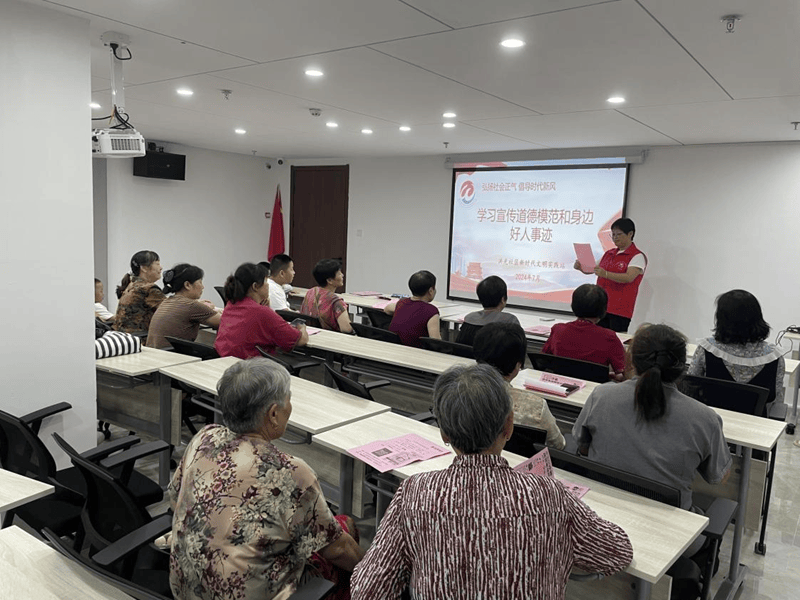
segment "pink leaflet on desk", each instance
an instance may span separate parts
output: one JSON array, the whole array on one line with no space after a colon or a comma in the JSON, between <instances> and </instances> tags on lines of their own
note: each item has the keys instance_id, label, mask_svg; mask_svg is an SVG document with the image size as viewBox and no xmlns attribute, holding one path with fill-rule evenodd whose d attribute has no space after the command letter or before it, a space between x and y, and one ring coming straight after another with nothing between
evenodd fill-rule
<instances>
[{"instance_id":1,"label":"pink leaflet on desk","mask_svg":"<svg viewBox=\"0 0 800 600\"><path fill-rule=\"evenodd\" d=\"M550 383L537 380L526 379L523 385L526 389L550 394L562 397L566 397L568 394L567 389L556 383Z\"/></svg>"},{"instance_id":2,"label":"pink leaflet on desk","mask_svg":"<svg viewBox=\"0 0 800 600\"><path fill-rule=\"evenodd\" d=\"M545 448L526 461L514 467L514 470L519 472L550 477L554 477L554 474L551 460L548 449Z\"/></svg>"},{"instance_id":3,"label":"pink leaflet on desk","mask_svg":"<svg viewBox=\"0 0 800 600\"><path fill-rule=\"evenodd\" d=\"M569 482L565 480L559 480L566 490L577 499L579 500L591 489L576 483Z\"/></svg>"},{"instance_id":4,"label":"pink leaflet on desk","mask_svg":"<svg viewBox=\"0 0 800 600\"><path fill-rule=\"evenodd\" d=\"M544 372L539 379L544 382L553 383L561 385L567 385L576 386L580 389L583 389L586 385L585 381L579 379L575 379L552 373Z\"/></svg>"},{"instance_id":5,"label":"pink leaflet on desk","mask_svg":"<svg viewBox=\"0 0 800 600\"><path fill-rule=\"evenodd\" d=\"M376 309L382 309L392 303L392 301L390 300L382 300L373 304L371 308Z\"/></svg>"},{"instance_id":6,"label":"pink leaflet on desk","mask_svg":"<svg viewBox=\"0 0 800 600\"><path fill-rule=\"evenodd\" d=\"M547 325L535 325L537 326L532 326L524 329L525 332L537 335L549 336L551 332L551 327L553 326Z\"/></svg>"},{"instance_id":7,"label":"pink leaflet on desk","mask_svg":"<svg viewBox=\"0 0 800 600\"><path fill-rule=\"evenodd\" d=\"M319 333L322 330L319 328L308 326L306 326L306 331L309 336L312 335Z\"/></svg>"},{"instance_id":8,"label":"pink leaflet on desk","mask_svg":"<svg viewBox=\"0 0 800 600\"><path fill-rule=\"evenodd\" d=\"M351 455L361 461L371 466L380 472L384 472L405 466L417 461L426 460L451 453L447 449L427 440L416 434L409 434L386 440L381 440L347 450Z\"/></svg>"},{"instance_id":9,"label":"pink leaflet on desk","mask_svg":"<svg viewBox=\"0 0 800 600\"><path fill-rule=\"evenodd\" d=\"M365 291L361 292L350 292L351 295L366 297L370 296L374 296L378 297L381 296L381 292L371 291Z\"/></svg>"}]
</instances>

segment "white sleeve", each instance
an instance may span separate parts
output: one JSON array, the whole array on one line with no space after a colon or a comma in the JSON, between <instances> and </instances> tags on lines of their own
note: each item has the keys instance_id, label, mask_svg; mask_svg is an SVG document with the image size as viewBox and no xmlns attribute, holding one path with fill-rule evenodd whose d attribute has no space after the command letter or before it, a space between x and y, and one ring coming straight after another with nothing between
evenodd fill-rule
<instances>
[{"instance_id":1,"label":"white sleeve","mask_svg":"<svg viewBox=\"0 0 800 600\"><path fill-rule=\"evenodd\" d=\"M100 303L95 303L95 312L96 316L105 321L115 316L113 312L112 314L105 306Z\"/></svg>"},{"instance_id":2,"label":"white sleeve","mask_svg":"<svg viewBox=\"0 0 800 600\"><path fill-rule=\"evenodd\" d=\"M646 269L646 260L644 254L640 253L634 256L629 263L627 267L635 267L641 269L643 273Z\"/></svg>"},{"instance_id":3,"label":"white sleeve","mask_svg":"<svg viewBox=\"0 0 800 600\"><path fill-rule=\"evenodd\" d=\"M270 303L270 307L274 310L284 310L289 308L285 293L282 287L270 279L269 281Z\"/></svg>"}]
</instances>

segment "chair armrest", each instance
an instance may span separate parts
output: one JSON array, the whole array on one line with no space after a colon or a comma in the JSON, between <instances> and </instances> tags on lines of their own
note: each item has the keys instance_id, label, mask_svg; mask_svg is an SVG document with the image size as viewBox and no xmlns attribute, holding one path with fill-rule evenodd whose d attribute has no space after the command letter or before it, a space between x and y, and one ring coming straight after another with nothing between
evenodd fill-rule
<instances>
[{"instance_id":1,"label":"chair armrest","mask_svg":"<svg viewBox=\"0 0 800 600\"><path fill-rule=\"evenodd\" d=\"M425 412L416 414L408 415L410 419L421 422L426 422L430 420L434 420L435 418L431 411L427 411Z\"/></svg>"},{"instance_id":2,"label":"chair armrest","mask_svg":"<svg viewBox=\"0 0 800 600\"><path fill-rule=\"evenodd\" d=\"M104 443L92 449L86 451L80 454L83 458L91 461L96 462L106 458L112 454L119 451L124 451L137 444L142 440L137 436L127 436L110 442Z\"/></svg>"},{"instance_id":3,"label":"chair armrest","mask_svg":"<svg viewBox=\"0 0 800 600\"><path fill-rule=\"evenodd\" d=\"M330 591L334 587L334 583L328 580L320 578L313 578L308 580L305 584L299 587L290 597L291 600L319 600L325 597Z\"/></svg>"},{"instance_id":4,"label":"chair armrest","mask_svg":"<svg viewBox=\"0 0 800 600\"><path fill-rule=\"evenodd\" d=\"M103 567L109 567L129 554L150 543L172 529L172 515L165 514L158 517L149 523L124 536L91 557L94 562Z\"/></svg>"},{"instance_id":5,"label":"chair armrest","mask_svg":"<svg viewBox=\"0 0 800 600\"><path fill-rule=\"evenodd\" d=\"M722 538L738 507L738 503L732 500L723 498L715 498L711 505L706 511L706 515L709 519L709 523L702 534L707 537L713 539L720 539Z\"/></svg>"},{"instance_id":6,"label":"chair armrest","mask_svg":"<svg viewBox=\"0 0 800 600\"><path fill-rule=\"evenodd\" d=\"M37 435L41 425L41 421L45 418L72 408L72 405L66 402L61 402L43 408L20 417L20 420L27 425L28 425Z\"/></svg>"},{"instance_id":7,"label":"chair armrest","mask_svg":"<svg viewBox=\"0 0 800 600\"><path fill-rule=\"evenodd\" d=\"M391 385L391 381L385 380L376 380L361 384L368 390L374 389L387 386L387 385Z\"/></svg>"},{"instance_id":8,"label":"chair armrest","mask_svg":"<svg viewBox=\"0 0 800 600\"><path fill-rule=\"evenodd\" d=\"M107 469L111 470L135 461L140 458L166 450L170 448L169 444L161 439L160 440L138 445L130 449L100 461L100 464Z\"/></svg>"}]
</instances>

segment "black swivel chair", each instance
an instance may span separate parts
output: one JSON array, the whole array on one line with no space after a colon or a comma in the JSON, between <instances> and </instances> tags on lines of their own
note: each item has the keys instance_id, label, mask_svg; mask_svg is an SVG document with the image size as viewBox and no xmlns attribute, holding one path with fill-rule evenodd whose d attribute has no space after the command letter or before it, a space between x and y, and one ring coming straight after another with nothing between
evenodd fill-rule
<instances>
[{"instance_id":1,"label":"black swivel chair","mask_svg":"<svg viewBox=\"0 0 800 600\"><path fill-rule=\"evenodd\" d=\"M352 323L352 327L358 336L362 337L391 343L400 344L402 343L399 336L395 333L387 330L358 323Z\"/></svg>"},{"instance_id":2,"label":"black swivel chair","mask_svg":"<svg viewBox=\"0 0 800 600\"><path fill-rule=\"evenodd\" d=\"M321 360L303 355L276 351L274 354L265 349L260 346L255 347L263 357L273 361L281 365L293 376L299 376L301 371L306 368L319 366L325 363Z\"/></svg>"},{"instance_id":3,"label":"black swivel chair","mask_svg":"<svg viewBox=\"0 0 800 600\"><path fill-rule=\"evenodd\" d=\"M185 355L191 356L205 360L219 358L219 355L213 346L200 343L171 336L165 336L165 338L170 344L175 352Z\"/></svg>"},{"instance_id":4,"label":"black swivel chair","mask_svg":"<svg viewBox=\"0 0 800 600\"><path fill-rule=\"evenodd\" d=\"M680 391L708 406L752 415L765 416L765 407L771 394L770 390L759 386L731 381L699 376L686 376L679 384ZM762 521L759 541L755 545L755 552L762 555L766 553L765 538L776 458L777 446L770 452L765 494L762 512ZM753 457L764 461L767 457L766 453L758 451L753 451Z\"/></svg>"},{"instance_id":5,"label":"black swivel chair","mask_svg":"<svg viewBox=\"0 0 800 600\"><path fill-rule=\"evenodd\" d=\"M677 507L681 507L681 497L680 490L653 480L618 469L612 468L580 456L549 448L548 450L554 467L666 504ZM722 538L736 511L738 504L732 500L716 497L705 512L710 521L702 535L707 538L709 547L703 554L707 559L702 567L702 583L701 600L707 600L710 593L710 586L715 570L717 553ZM535 448L537 452L545 447L537 444Z\"/></svg>"},{"instance_id":6,"label":"black swivel chair","mask_svg":"<svg viewBox=\"0 0 800 600\"><path fill-rule=\"evenodd\" d=\"M526 457L532 457L536 452L536 445L542 446L546 443L547 435L547 431L527 425L515 424L511 438L506 443L504 450L514 454Z\"/></svg>"},{"instance_id":7,"label":"black swivel chair","mask_svg":"<svg viewBox=\"0 0 800 600\"><path fill-rule=\"evenodd\" d=\"M191 417L202 417L206 423L214 422L214 414L203 404L197 402L195 396L202 394L197 390L173 379L173 387L187 393L182 402L181 419L192 435L196 435L198 430ZM213 346L171 336L164 336L170 344L174 352L198 358L202 361L219 358L219 355Z\"/></svg>"},{"instance_id":8,"label":"black swivel chair","mask_svg":"<svg viewBox=\"0 0 800 600\"><path fill-rule=\"evenodd\" d=\"M227 301L224 289L224 287L220 286L214 286L214 288L217 292L221 298L223 303L223 308L227 303Z\"/></svg>"},{"instance_id":9,"label":"black swivel chair","mask_svg":"<svg viewBox=\"0 0 800 600\"><path fill-rule=\"evenodd\" d=\"M337 389L342 391L367 400L374 401L370 390L386 386L392 383L387 380L376 380L365 383L358 382L335 370L326 364L325 369L330 375Z\"/></svg>"},{"instance_id":10,"label":"black swivel chair","mask_svg":"<svg viewBox=\"0 0 800 600\"><path fill-rule=\"evenodd\" d=\"M428 337L421 337L420 340L422 348L428 350L445 354L474 359L473 347L459 343Z\"/></svg>"},{"instance_id":11,"label":"black swivel chair","mask_svg":"<svg viewBox=\"0 0 800 600\"><path fill-rule=\"evenodd\" d=\"M562 375L599 383L604 383L609 381L609 366L586 361L537 352L529 352L528 354L534 369L541 371L554 373Z\"/></svg>"},{"instance_id":12,"label":"black swivel chair","mask_svg":"<svg viewBox=\"0 0 800 600\"><path fill-rule=\"evenodd\" d=\"M363 308L364 311L370 322L371 326L376 328L387 329L392 320L392 315L388 315L382 310L370 308Z\"/></svg>"},{"instance_id":13,"label":"black swivel chair","mask_svg":"<svg viewBox=\"0 0 800 600\"><path fill-rule=\"evenodd\" d=\"M274 311L286 321L290 323L297 319L303 320L307 326L318 328L322 328L319 318L284 309Z\"/></svg>"},{"instance_id":14,"label":"black swivel chair","mask_svg":"<svg viewBox=\"0 0 800 600\"><path fill-rule=\"evenodd\" d=\"M481 329L482 325L478 325L466 323L462 323L459 328L458 334L455 339L456 343L463 344L470 346L474 345L474 338Z\"/></svg>"}]
</instances>

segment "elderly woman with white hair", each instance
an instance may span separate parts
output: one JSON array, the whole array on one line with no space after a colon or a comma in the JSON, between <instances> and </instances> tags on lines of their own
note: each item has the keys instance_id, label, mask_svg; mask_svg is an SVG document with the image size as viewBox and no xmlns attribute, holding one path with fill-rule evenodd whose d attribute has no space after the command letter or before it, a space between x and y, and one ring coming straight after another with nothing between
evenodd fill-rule
<instances>
[{"instance_id":1,"label":"elderly woman with white hair","mask_svg":"<svg viewBox=\"0 0 800 600\"><path fill-rule=\"evenodd\" d=\"M267 359L255 358L239 362L227 369L218 385L218 395L225 425L207 425L190 442L170 485L171 502L175 512L172 531L170 581L174 597L179 600L260 599L287 598L295 591L302 576L321 575L347 586L350 573L364 554L357 542L343 527L353 531L352 519L332 516L315 475L304 461L281 452L271 443L284 434L291 411L290 376L284 368Z\"/></svg>"},{"instance_id":2,"label":"elderly woman with white hair","mask_svg":"<svg viewBox=\"0 0 800 600\"><path fill-rule=\"evenodd\" d=\"M563 598L571 567L609 575L626 567L632 559L632 547L623 529L597 516L592 510L569 494L557 480L513 471L500 453L513 430L513 409L507 386L492 366L453 367L439 377L435 385L433 411L439 423L443 442L451 444L457 455L448 469L411 476L398 488L372 545L352 576L353 599L399 599L407 586L414 600L496 598Z\"/></svg>"}]
</instances>

